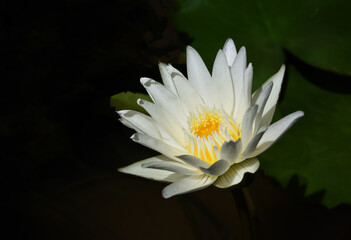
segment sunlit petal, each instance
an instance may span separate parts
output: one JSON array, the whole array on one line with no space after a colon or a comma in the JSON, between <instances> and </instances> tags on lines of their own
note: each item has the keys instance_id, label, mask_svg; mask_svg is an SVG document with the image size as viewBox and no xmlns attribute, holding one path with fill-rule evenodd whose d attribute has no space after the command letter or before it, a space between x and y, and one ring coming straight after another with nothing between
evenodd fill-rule
<instances>
[{"instance_id":1,"label":"sunlit petal","mask_svg":"<svg viewBox=\"0 0 351 240\"><path fill-rule=\"evenodd\" d=\"M226 173L219 177L218 178L214 184L216 187L223 188L227 188L231 186L235 185L241 182L243 178L245 173L249 172L250 173L255 173L259 167L259 162L257 158L251 158L242 162L234 164L230 168Z\"/></svg>"},{"instance_id":2,"label":"sunlit petal","mask_svg":"<svg viewBox=\"0 0 351 240\"><path fill-rule=\"evenodd\" d=\"M203 175L186 177L169 185L163 189L162 194L164 198L168 198L177 195L191 192L203 189L209 186L215 181L217 177L213 176L205 175L206 174Z\"/></svg>"},{"instance_id":3,"label":"sunlit petal","mask_svg":"<svg viewBox=\"0 0 351 240\"><path fill-rule=\"evenodd\" d=\"M169 161L170 159L162 155L159 155L132 164L126 167L120 168L117 170L124 173L135 175L153 180L169 182L174 182L184 178L184 175L180 174L177 174L173 172L169 171L154 169L147 169L142 167L143 164L147 164L151 162L160 162Z\"/></svg>"}]
</instances>

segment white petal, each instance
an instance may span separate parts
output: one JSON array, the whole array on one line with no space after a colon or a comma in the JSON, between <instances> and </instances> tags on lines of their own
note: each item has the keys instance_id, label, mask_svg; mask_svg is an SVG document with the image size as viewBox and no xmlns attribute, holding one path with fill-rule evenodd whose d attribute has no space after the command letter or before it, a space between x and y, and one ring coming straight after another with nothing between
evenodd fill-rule
<instances>
[{"instance_id":1,"label":"white petal","mask_svg":"<svg viewBox=\"0 0 351 240\"><path fill-rule=\"evenodd\" d=\"M241 132L242 143L244 148L251 138L253 133L253 123L258 109L258 105L254 105L248 109L245 113L242 121Z\"/></svg>"},{"instance_id":2,"label":"white petal","mask_svg":"<svg viewBox=\"0 0 351 240\"><path fill-rule=\"evenodd\" d=\"M242 99L243 111L246 111L251 105L251 96L252 86L253 72L253 68L251 62L246 69L244 75L243 94Z\"/></svg>"},{"instance_id":3,"label":"white petal","mask_svg":"<svg viewBox=\"0 0 351 240\"><path fill-rule=\"evenodd\" d=\"M246 67L246 51L245 47L243 47L239 50L238 55L237 55L231 68L231 73L233 82L234 92L235 101L234 114L236 122L241 122L242 117L244 113L242 108L241 105L243 89L244 79L244 74Z\"/></svg>"},{"instance_id":4,"label":"white petal","mask_svg":"<svg viewBox=\"0 0 351 240\"><path fill-rule=\"evenodd\" d=\"M227 114L231 114L234 106L234 90L232 81L229 67L228 67L226 58L222 50L218 51L213 67L212 73L212 77L214 84L214 90L215 103L216 107L220 109L223 107Z\"/></svg>"},{"instance_id":5,"label":"white petal","mask_svg":"<svg viewBox=\"0 0 351 240\"><path fill-rule=\"evenodd\" d=\"M173 94L176 94L175 88L173 82L171 75L169 72L168 67L167 65L163 63L159 63L159 69L164 86L170 90Z\"/></svg>"},{"instance_id":6,"label":"white petal","mask_svg":"<svg viewBox=\"0 0 351 240\"><path fill-rule=\"evenodd\" d=\"M264 116L261 116L260 125L260 126L264 126L268 127L271 123L275 112L276 106L277 105L273 106L267 113L266 112Z\"/></svg>"},{"instance_id":7,"label":"white petal","mask_svg":"<svg viewBox=\"0 0 351 240\"><path fill-rule=\"evenodd\" d=\"M180 161L174 156L182 155L186 153L187 152L183 149L179 149L169 145L166 143L150 136L144 134L136 133L132 135L131 139L136 142L154 150L168 157L177 161Z\"/></svg>"},{"instance_id":8,"label":"white petal","mask_svg":"<svg viewBox=\"0 0 351 240\"><path fill-rule=\"evenodd\" d=\"M223 159L227 160L231 165L235 163L237 159L240 155L242 150L242 144L241 139L238 139L236 142L232 141L224 142L221 147L220 154L220 158Z\"/></svg>"},{"instance_id":9,"label":"white petal","mask_svg":"<svg viewBox=\"0 0 351 240\"><path fill-rule=\"evenodd\" d=\"M200 170L205 173L209 175L216 176L222 175L224 173L229 169L230 165L230 163L228 161L221 159L217 161L209 167L207 168L200 167Z\"/></svg>"},{"instance_id":10,"label":"white petal","mask_svg":"<svg viewBox=\"0 0 351 240\"><path fill-rule=\"evenodd\" d=\"M188 113L188 114L193 112L201 106L205 104L200 96L194 89L188 80L183 76L178 74L174 74L173 79L176 90L176 93L179 98L184 113Z\"/></svg>"},{"instance_id":11,"label":"white petal","mask_svg":"<svg viewBox=\"0 0 351 240\"><path fill-rule=\"evenodd\" d=\"M262 117L262 121L261 126L265 125L267 126L271 123L273 116L276 104L277 103L280 92L283 79L285 70L285 65L282 65L278 72L275 74L264 83L253 95L253 100L258 97L258 93L267 85L271 82L273 82L273 87L270 95L264 109Z\"/></svg>"},{"instance_id":12,"label":"white petal","mask_svg":"<svg viewBox=\"0 0 351 240\"><path fill-rule=\"evenodd\" d=\"M234 42L230 37L225 43L223 49L224 52L227 60L227 64L231 67L237 54L236 48Z\"/></svg>"},{"instance_id":13,"label":"white petal","mask_svg":"<svg viewBox=\"0 0 351 240\"><path fill-rule=\"evenodd\" d=\"M124 167L118 169L118 171L125 173L134 175L150 179L159 181L174 182L184 178L184 175L178 174L169 171L154 169L150 169L144 168L140 165L145 164L157 161L161 162L165 161L165 157L161 155L153 157L152 157L132 164L128 166Z\"/></svg>"},{"instance_id":14,"label":"white petal","mask_svg":"<svg viewBox=\"0 0 351 240\"><path fill-rule=\"evenodd\" d=\"M148 78L141 78L140 81L147 91L154 103L160 106L164 109L181 123L185 122L184 115L182 111L176 95L175 95L169 90L166 87L152 79Z\"/></svg>"},{"instance_id":15,"label":"white petal","mask_svg":"<svg viewBox=\"0 0 351 240\"><path fill-rule=\"evenodd\" d=\"M223 175L219 177L218 178L214 184L216 187L221 188L227 188L231 186L235 185L241 182L243 178L245 173L248 172L252 173L256 172L259 167L259 162L257 158L251 158L239 163L233 164L227 172Z\"/></svg>"},{"instance_id":16,"label":"white petal","mask_svg":"<svg viewBox=\"0 0 351 240\"><path fill-rule=\"evenodd\" d=\"M211 80L211 76L206 66L201 57L196 50L189 46L188 45L187 49L187 68L188 78L191 84L194 88L199 94L202 98L206 105L211 107L214 105L213 100L212 88L213 84Z\"/></svg>"},{"instance_id":17,"label":"white petal","mask_svg":"<svg viewBox=\"0 0 351 240\"><path fill-rule=\"evenodd\" d=\"M263 87L262 92L261 90L257 98L254 103L258 105L258 112L263 112L264 109L266 105L273 87L273 82L269 82L268 84Z\"/></svg>"},{"instance_id":18,"label":"white petal","mask_svg":"<svg viewBox=\"0 0 351 240\"><path fill-rule=\"evenodd\" d=\"M172 142L172 144L176 143L178 145L183 143L184 139L184 134L182 126L177 119L174 118L160 106L141 99L138 99L137 103L147 111L156 122L159 130L163 138L167 139L168 141Z\"/></svg>"},{"instance_id":19,"label":"white petal","mask_svg":"<svg viewBox=\"0 0 351 240\"><path fill-rule=\"evenodd\" d=\"M243 161L253 152L254 152L258 144L266 130L267 129L265 129L260 132L254 137L252 139L248 144L246 147L242 157L240 158L238 162L242 162Z\"/></svg>"},{"instance_id":20,"label":"white petal","mask_svg":"<svg viewBox=\"0 0 351 240\"><path fill-rule=\"evenodd\" d=\"M271 92L273 85L273 83L271 82L267 84L260 92L256 100L255 99L255 104L259 105L258 106L258 109L255 120L254 121L254 128L253 132L255 133L259 128L261 126L266 126L265 124L261 124L263 111L264 109Z\"/></svg>"},{"instance_id":21,"label":"white petal","mask_svg":"<svg viewBox=\"0 0 351 240\"><path fill-rule=\"evenodd\" d=\"M156 169L165 170L177 173L184 175L198 175L202 174L201 171L197 171L199 170L195 168L190 166L183 163L171 161L154 161L156 162L151 162L142 164L142 167L145 168L149 168Z\"/></svg>"},{"instance_id":22,"label":"white petal","mask_svg":"<svg viewBox=\"0 0 351 240\"><path fill-rule=\"evenodd\" d=\"M121 110L123 111L118 111L118 114L127 122L131 125L133 129L140 133L143 133L151 136L158 139L162 139L160 133L156 127L153 119L150 117L142 113L130 110ZM122 123L124 122L123 120Z\"/></svg>"},{"instance_id":23,"label":"white petal","mask_svg":"<svg viewBox=\"0 0 351 240\"><path fill-rule=\"evenodd\" d=\"M179 155L176 157L182 160L186 163L198 169L201 167L206 168L210 167L210 164L202 160L201 159L191 155L186 154L184 155Z\"/></svg>"},{"instance_id":24,"label":"white petal","mask_svg":"<svg viewBox=\"0 0 351 240\"><path fill-rule=\"evenodd\" d=\"M293 124L305 114L301 111L297 111L295 112L290 114L271 125L267 130L260 140L256 150L251 154L250 153L250 157L259 155L261 153L266 150L276 142Z\"/></svg>"},{"instance_id":25,"label":"white petal","mask_svg":"<svg viewBox=\"0 0 351 240\"><path fill-rule=\"evenodd\" d=\"M167 70L170 76L173 78L175 74L180 75L184 77L186 77L182 74L184 73L182 73L171 65L172 64L168 64L167 66Z\"/></svg>"},{"instance_id":26,"label":"white petal","mask_svg":"<svg viewBox=\"0 0 351 240\"><path fill-rule=\"evenodd\" d=\"M129 128L136 130L135 129L134 127L136 127L124 119L122 118L117 119L123 124Z\"/></svg>"},{"instance_id":27,"label":"white petal","mask_svg":"<svg viewBox=\"0 0 351 240\"><path fill-rule=\"evenodd\" d=\"M187 119L187 114L194 109L199 107L200 106L204 105L204 103L201 97L198 92L194 89L186 77L179 71L169 64L168 63L167 70L169 74L172 78L172 83L174 87L174 93L178 98L180 104Z\"/></svg>"},{"instance_id":28,"label":"white petal","mask_svg":"<svg viewBox=\"0 0 351 240\"><path fill-rule=\"evenodd\" d=\"M203 189L209 186L215 181L217 177L207 175L203 174L205 175L193 176L188 177L180 180L169 185L163 189L162 194L164 198L169 198L176 195L188 193Z\"/></svg>"}]
</instances>

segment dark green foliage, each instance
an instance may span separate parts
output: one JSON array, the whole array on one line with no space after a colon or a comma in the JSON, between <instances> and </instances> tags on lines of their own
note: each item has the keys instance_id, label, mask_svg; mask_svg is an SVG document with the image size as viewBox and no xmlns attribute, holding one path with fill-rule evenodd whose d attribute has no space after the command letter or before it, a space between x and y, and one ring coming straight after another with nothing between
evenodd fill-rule
<instances>
[{"instance_id":1,"label":"dark green foliage","mask_svg":"<svg viewBox=\"0 0 351 240\"><path fill-rule=\"evenodd\" d=\"M253 62L254 70L254 89L259 86L285 62L289 64L280 101L275 118L276 120L296 110L303 110L305 115L277 144L260 157L263 170L268 174L275 177L284 187L294 174L307 181L305 194L310 195L320 191L325 192L322 202L330 207L346 202L351 204L351 178L349 173L351 169L350 139L351 129L351 97L347 85L351 78L334 74L351 75L351 19L350 10L351 2L326 0L322 1L284 1L272 0L226 1L222 0L188 1L179 0L179 10L173 14L177 27L188 34L193 40L192 44L200 53L209 67L212 63L217 50L222 47L224 41L229 37L233 38L238 48L244 45L247 49L249 62ZM295 69L302 64L303 68Z\"/></svg>"},{"instance_id":2,"label":"dark green foliage","mask_svg":"<svg viewBox=\"0 0 351 240\"><path fill-rule=\"evenodd\" d=\"M124 92L111 96L110 101L110 105L116 109L116 111L120 110L124 110L128 109L129 110L133 110L146 113L146 111L136 103L139 98L145 100L151 101L151 99L148 95L139 93L134 93L127 91L129 92Z\"/></svg>"}]
</instances>

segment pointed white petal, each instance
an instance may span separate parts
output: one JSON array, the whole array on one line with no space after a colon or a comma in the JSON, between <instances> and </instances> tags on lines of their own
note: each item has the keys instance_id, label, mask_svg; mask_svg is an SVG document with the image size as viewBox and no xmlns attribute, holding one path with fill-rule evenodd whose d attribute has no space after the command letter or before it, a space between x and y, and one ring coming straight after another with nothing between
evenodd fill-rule
<instances>
[{"instance_id":1,"label":"pointed white petal","mask_svg":"<svg viewBox=\"0 0 351 240\"><path fill-rule=\"evenodd\" d=\"M154 169L150 169L144 168L140 165L146 164L150 162L156 162L154 161L162 162L167 160L168 159L164 156L160 155L158 156L152 157L132 164L128 166L124 167L118 169L118 171L125 173L134 175L154 180L161 181L170 182L174 182L184 178L184 175L178 174L169 171Z\"/></svg>"},{"instance_id":2,"label":"pointed white petal","mask_svg":"<svg viewBox=\"0 0 351 240\"><path fill-rule=\"evenodd\" d=\"M173 65L168 64L167 66L163 65L162 66L162 70L167 73L165 74L170 78L167 78L167 85L171 87L168 88L172 88L172 92L176 95L178 99L183 111L185 115L186 116L189 111L191 111L197 107L203 105L203 101L201 97L191 85L189 81L185 78L183 74L172 66ZM166 82L164 81L164 82L166 86Z\"/></svg>"},{"instance_id":3,"label":"pointed white petal","mask_svg":"<svg viewBox=\"0 0 351 240\"><path fill-rule=\"evenodd\" d=\"M207 168L200 167L200 170L205 173L209 175L216 176L222 175L224 173L229 169L230 165L230 163L228 161L221 159L217 161L209 167Z\"/></svg>"},{"instance_id":4,"label":"pointed white petal","mask_svg":"<svg viewBox=\"0 0 351 240\"><path fill-rule=\"evenodd\" d=\"M183 76L178 74L174 74L173 79L176 91L176 93L179 98L184 113L188 113L188 114L193 112L200 107L204 105L204 103L198 92L194 90L194 89L188 80Z\"/></svg>"},{"instance_id":5,"label":"pointed white petal","mask_svg":"<svg viewBox=\"0 0 351 240\"><path fill-rule=\"evenodd\" d=\"M254 121L254 128L253 132L255 133L259 128L260 126L264 126L267 127L266 125L261 124L263 111L264 109L271 92L273 85L273 83L271 82L267 84L260 92L256 100L255 99L255 104L259 105L258 106L258 110Z\"/></svg>"},{"instance_id":6,"label":"pointed white petal","mask_svg":"<svg viewBox=\"0 0 351 240\"><path fill-rule=\"evenodd\" d=\"M137 103L147 111L155 121L158 128L163 138L167 139L170 143L171 141L173 145L175 143L178 145L183 143L184 139L184 134L182 126L177 119L174 118L160 106L141 99L138 99Z\"/></svg>"},{"instance_id":7,"label":"pointed white petal","mask_svg":"<svg viewBox=\"0 0 351 240\"><path fill-rule=\"evenodd\" d=\"M163 63L159 63L159 69L164 86L168 89L174 94L176 94L175 88L173 82L171 75L169 72L168 67L167 65Z\"/></svg>"},{"instance_id":8,"label":"pointed white petal","mask_svg":"<svg viewBox=\"0 0 351 240\"><path fill-rule=\"evenodd\" d=\"M198 169L201 167L206 168L210 167L210 164L202 160L201 159L191 155L185 154L183 155L179 155L176 157L182 160L186 163Z\"/></svg>"},{"instance_id":9,"label":"pointed white petal","mask_svg":"<svg viewBox=\"0 0 351 240\"><path fill-rule=\"evenodd\" d=\"M151 162L142 164L142 167L145 168L149 168L156 169L165 170L177 173L184 175L198 175L202 174L201 171L191 166L187 165L183 163L171 161L154 161L156 162Z\"/></svg>"},{"instance_id":10,"label":"pointed white petal","mask_svg":"<svg viewBox=\"0 0 351 240\"><path fill-rule=\"evenodd\" d=\"M118 111L118 113L124 121L128 122L132 127L135 130L140 133L143 133L151 136L158 139L162 139L160 133L155 125L155 124L154 120L150 117L142 113L130 110L120 110L122 111Z\"/></svg>"},{"instance_id":11,"label":"pointed white petal","mask_svg":"<svg viewBox=\"0 0 351 240\"><path fill-rule=\"evenodd\" d=\"M258 144L266 130L267 129L265 129L260 132L254 137L252 139L248 144L246 147L242 157L239 159L238 163L244 161L250 154L254 152L257 147Z\"/></svg>"},{"instance_id":12,"label":"pointed white petal","mask_svg":"<svg viewBox=\"0 0 351 240\"><path fill-rule=\"evenodd\" d=\"M279 95L281 88L282 83L285 71L285 65L282 65L279 71L271 77L268 81L272 81L273 82L273 86L270 97L269 98L266 104L265 111L264 109L263 115L269 111L272 107L276 105Z\"/></svg>"},{"instance_id":13,"label":"pointed white petal","mask_svg":"<svg viewBox=\"0 0 351 240\"><path fill-rule=\"evenodd\" d=\"M252 136L253 132L253 123L258 109L258 105L254 105L248 109L245 113L242 121L241 132L242 143L245 148L246 145L250 140Z\"/></svg>"},{"instance_id":14,"label":"pointed white petal","mask_svg":"<svg viewBox=\"0 0 351 240\"><path fill-rule=\"evenodd\" d=\"M225 43L223 49L224 52L227 60L227 64L231 67L237 54L237 51L234 42L230 37Z\"/></svg>"},{"instance_id":15,"label":"pointed white petal","mask_svg":"<svg viewBox=\"0 0 351 240\"><path fill-rule=\"evenodd\" d=\"M203 174L205 175L193 176L188 177L180 180L169 185L163 189L162 194L164 198L169 198L176 195L188 193L203 189L209 186L215 181L217 177L207 175Z\"/></svg>"},{"instance_id":16,"label":"pointed white petal","mask_svg":"<svg viewBox=\"0 0 351 240\"><path fill-rule=\"evenodd\" d=\"M176 95L175 95L169 90L166 87L152 79L148 78L141 78L140 80L142 84L145 88L153 101L155 104L160 106L164 109L171 115L175 118L180 122L182 123L186 121L185 119Z\"/></svg>"},{"instance_id":17,"label":"pointed white petal","mask_svg":"<svg viewBox=\"0 0 351 240\"><path fill-rule=\"evenodd\" d=\"M251 105L251 96L252 86L253 72L253 68L251 63L249 63L249 64L245 71L244 76L243 92L242 103L243 107L243 111L246 111Z\"/></svg>"},{"instance_id":18,"label":"pointed white petal","mask_svg":"<svg viewBox=\"0 0 351 240\"><path fill-rule=\"evenodd\" d=\"M132 135L131 139L136 142L154 150L168 157L177 161L180 161L174 156L182 155L186 153L187 152L183 149L176 148L164 142L150 136L144 134L138 133L136 133Z\"/></svg>"},{"instance_id":19,"label":"pointed white petal","mask_svg":"<svg viewBox=\"0 0 351 240\"><path fill-rule=\"evenodd\" d=\"M187 52L187 68L188 78L190 82L193 87L199 94L202 98L206 105L211 107L213 106L212 85L211 76L206 66L201 57L195 49L189 46L188 46L186 50Z\"/></svg>"},{"instance_id":20,"label":"pointed white petal","mask_svg":"<svg viewBox=\"0 0 351 240\"><path fill-rule=\"evenodd\" d=\"M238 54L235 59L231 68L231 73L233 82L234 92L235 101L234 114L236 122L241 122L242 117L244 113L243 108L242 110L241 104L243 92L244 79L244 75L246 67L246 51L245 47L243 47L239 50Z\"/></svg>"},{"instance_id":21,"label":"pointed white petal","mask_svg":"<svg viewBox=\"0 0 351 240\"><path fill-rule=\"evenodd\" d=\"M117 119L123 124L129 128L134 129L135 126L130 123L124 119L122 118Z\"/></svg>"},{"instance_id":22,"label":"pointed white petal","mask_svg":"<svg viewBox=\"0 0 351 240\"><path fill-rule=\"evenodd\" d=\"M271 91L271 93L265 106L262 117L262 121L261 126L263 126L263 124L267 126L271 123L273 116L275 107L278 100L284 75L285 69L285 65L282 65L278 72L275 74L270 78L258 89L256 91L253 95L253 101L258 97L258 93L266 86L271 82L273 82L273 87Z\"/></svg>"},{"instance_id":23,"label":"pointed white petal","mask_svg":"<svg viewBox=\"0 0 351 240\"><path fill-rule=\"evenodd\" d=\"M264 114L266 115L262 116L261 115L260 126L264 126L268 127L272 121L275 111L276 107L276 105L274 106L266 113Z\"/></svg>"},{"instance_id":24,"label":"pointed white petal","mask_svg":"<svg viewBox=\"0 0 351 240\"><path fill-rule=\"evenodd\" d=\"M184 77L186 77L182 74L184 73L182 73L171 65L172 64L168 64L167 66L167 70L170 76L171 76L173 79L174 75L178 74L176 75L180 75Z\"/></svg>"},{"instance_id":25,"label":"pointed white petal","mask_svg":"<svg viewBox=\"0 0 351 240\"><path fill-rule=\"evenodd\" d=\"M302 111L297 111L295 112L290 114L271 125L267 130L260 140L256 150L251 154L250 153L250 157L256 156L268 149L271 146L293 125L297 120L301 118L304 114Z\"/></svg>"},{"instance_id":26,"label":"pointed white petal","mask_svg":"<svg viewBox=\"0 0 351 240\"><path fill-rule=\"evenodd\" d=\"M239 163L233 164L227 172L219 177L218 178L214 184L216 187L221 188L227 188L231 186L235 185L241 182L243 178L245 173L248 172L252 173L256 172L259 167L259 162L257 158L251 158Z\"/></svg>"},{"instance_id":27,"label":"pointed white petal","mask_svg":"<svg viewBox=\"0 0 351 240\"><path fill-rule=\"evenodd\" d=\"M238 139L236 142L232 141L224 142L221 147L220 154L220 158L223 159L227 160L230 164L231 165L235 163L237 159L240 155L242 150L242 144L241 139Z\"/></svg>"},{"instance_id":28,"label":"pointed white petal","mask_svg":"<svg viewBox=\"0 0 351 240\"><path fill-rule=\"evenodd\" d=\"M216 107L220 109L222 107L228 113L226 114L231 114L234 106L234 90L230 72L230 68L228 67L226 58L222 50L218 51L213 67L212 73L212 77L214 84L214 91L215 103Z\"/></svg>"},{"instance_id":29,"label":"pointed white petal","mask_svg":"<svg viewBox=\"0 0 351 240\"><path fill-rule=\"evenodd\" d=\"M263 112L264 109L273 87L273 82L268 82L270 83L266 84L260 92L257 98L254 103L258 105L258 112Z\"/></svg>"}]
</instances>

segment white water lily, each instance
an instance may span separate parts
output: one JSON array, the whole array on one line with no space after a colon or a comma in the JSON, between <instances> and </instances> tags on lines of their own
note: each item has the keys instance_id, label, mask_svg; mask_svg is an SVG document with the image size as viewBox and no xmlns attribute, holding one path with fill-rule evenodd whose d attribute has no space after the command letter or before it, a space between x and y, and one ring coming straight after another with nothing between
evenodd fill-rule
<instances>
[{"instance_id":1,"label":"white water lily","mask_svg":"<svg viewBox=\"0 0 351 240\"><path fill-rule=\"evenodd\" d=\"M253 68L251 63L247 65L246 58L246 50L244 46L237 52L233 40L228 39L224 45L223 50L219 50L214 63L211 76L199 54L191 47L187 46L187 78L180 72L168 64L159 63L163 85L149 78L141 78L141 82L154 103L139 99L138 104L146 110L150 116L131 110L123 110L118 112L121 117L121 122L137 132L131 137L134 141L152 149L162 154L119 169L122 172L160 181L173 182L163 189L162 194L165 198L202 189L212 184L220 188L226 188L240 183L246 172L254 173L259 167L259 160L255 157L268 149L273 144L303 115L303 111L297 111L270 125L276 107L285 69L284 65L256 91L251 95Z\"/></svg>"}]
</instances>

